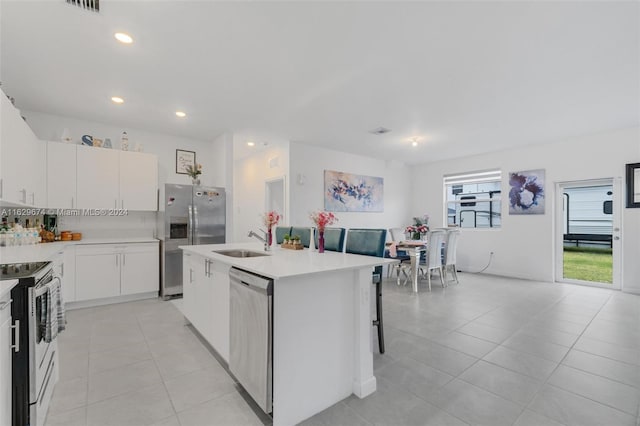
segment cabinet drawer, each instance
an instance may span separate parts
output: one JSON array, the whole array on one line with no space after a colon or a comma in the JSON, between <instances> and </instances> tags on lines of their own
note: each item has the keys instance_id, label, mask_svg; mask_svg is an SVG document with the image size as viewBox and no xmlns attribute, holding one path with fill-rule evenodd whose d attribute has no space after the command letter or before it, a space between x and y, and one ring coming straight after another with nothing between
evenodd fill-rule
<instances>
[{"instance_id":1,"label":"cabinet drawer","mask_svg":"<svg viewBox=\"0 0 640 426\"><path fill-rule=\"evenodd\" d=\"M85 245L76 245L76 255L87 255L110 254L121 253L125 246L124 244L89 244Z\"/></svg>"}]
</instances>

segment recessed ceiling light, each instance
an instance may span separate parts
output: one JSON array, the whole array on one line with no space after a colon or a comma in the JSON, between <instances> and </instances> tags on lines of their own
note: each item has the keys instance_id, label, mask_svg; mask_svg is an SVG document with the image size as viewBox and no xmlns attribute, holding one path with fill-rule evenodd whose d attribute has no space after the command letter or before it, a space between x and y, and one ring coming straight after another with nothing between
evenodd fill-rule
<instances>
[{"instance_id":1,"label":"recessed ceiling light","mask_svg":"<svg viewBox=\"0 0 640 426\"><path fill-rule=\"evenodd\" d=\"M251 141L249 141L248 140L247 145L251 147L255 146L255 143Z\"/></svg>"},{"instance_id":2,"label":"recessed ceiling light","mask_svg":"<svg viewBox=\"0 0 640 426\"><path fill-rule=\"evenodd\" d=\"M121 104L124 103L124 99L120 97L116 96L114 96L110 99L115 103L117 104Z\"/></svg>"},{"instance_id":3,"label":"recessed ceiling light","mask_svg":"<svg viewBox=\"0 0 640 426\"><path fill-rule=\"evenodd\" d=\"M177 111L176 110L175 115L178 117L182 118L186 117L186 113L181 111Z\"/></svg>"},{"instance_id":4,"label":"recessed ceiling light","mask_svg":"<svg viewBox=\"0 0 640 426\"><path fill-rule=\"evenodd\" d=\"M412 143L413 148L418 146L418 142L421 138L417 136L416 136L409 139Z\"/></svg>"},{"instance_id":5,"label":"recessed ceiling light","mask_svg":"<svg viewBox=\"0 0 640 426\"><path fill-rule=\"evenodd\" d=\"M125 33L117 32L119 33L115 33L114 36L116 39L122 43L126 44L130 44L133 42L133 38L129 35Z\"/></svg>"}]
</instances>

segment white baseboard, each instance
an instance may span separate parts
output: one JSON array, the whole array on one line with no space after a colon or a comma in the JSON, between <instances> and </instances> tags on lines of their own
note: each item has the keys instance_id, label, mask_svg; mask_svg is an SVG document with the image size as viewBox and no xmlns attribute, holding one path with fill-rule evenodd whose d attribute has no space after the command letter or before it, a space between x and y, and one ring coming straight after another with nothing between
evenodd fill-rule
<instances>
[{"instance_id":1,"label":"white baseboard","mask_svg":"<svg viewBox=\"0 0 640 426\"><path fill-rule=\"evenodd\" d=\"M94 299L90 300L69 302L65 303L66 310L82 309L84 308L100 306L134 301L154 298L158 298L158 294L157 290L152 292L142 293L98 299Z\"/></svg>"}]
</instances>

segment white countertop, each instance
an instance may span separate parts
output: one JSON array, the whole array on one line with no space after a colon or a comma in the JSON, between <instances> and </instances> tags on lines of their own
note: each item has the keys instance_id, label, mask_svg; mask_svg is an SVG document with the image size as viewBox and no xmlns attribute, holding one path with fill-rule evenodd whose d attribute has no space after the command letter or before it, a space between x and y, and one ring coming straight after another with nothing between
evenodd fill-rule
<instances>
[{"instance_id":1,"label":"white countertop","mask_svg":"<svg viewBox=\"0 0 640 426\"><path fill-rule=\"evenodd\" d=\"M0 281L0 299L2 299L6 294L10 292L13 287L18 283L18 279L15 279L11 280L4 280Z\"/></svg>"},{"instance_id":2,"label":"white countertop","mask_svg":"<svg viewBox=\"0 0 640 426\"><path fill-rule=\"evenodd\" d=\"M0 264L17 263L22 263L49 260L66 247L73 245L104 244L119 244L158 242L158 240L152 237L139 237L125 238L88 238L76 241L72 241L45 243L31 245L7 247L0 247Z\"/></svg>"},{"instance_id":3,"label":"white countertop","mask_svg":"<svg viewBox=\"0 0 640 426\"><path fill-rule=\"evenodd\" d=\"M264 276L276 279L341 270L357 269L399 262L394 259L350 254L327 251L323 253L308 249L300 250L293 250L283 249L274 245L267 256L244 258L237 258L215 253L214 250L244 249L264 253L262 243L234 243L232 244L221 244L181 246L182 251L195 254Z\"/></svg>"}]
</instances>

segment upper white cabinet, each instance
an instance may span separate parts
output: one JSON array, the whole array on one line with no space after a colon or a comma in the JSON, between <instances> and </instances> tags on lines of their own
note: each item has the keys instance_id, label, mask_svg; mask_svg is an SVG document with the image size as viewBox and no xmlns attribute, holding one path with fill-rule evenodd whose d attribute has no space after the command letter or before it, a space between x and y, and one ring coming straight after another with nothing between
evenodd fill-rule
<instances>
[{"instance_id":1,"label":"upper white cabinet","mask_svg":"<svg viewBox=\"0 0 640 426\"><path fill-rule=\"evenodd\" d=\"M158 175L158 166L157 157L152 154L123 151L52 142L47 142L47 184L48 188L47 207L51 208L106 209L122 208L137 211L157 211Z\"/></svg>"},{"instance_id":2,"label":"upper white cabinet","mask_svg":"<svg viewBox=\"0 0 640 426\"><path fill-rule=\"evenodd\" d=\"M120 151L119 182L120 208L125 208L131 210L157 210L158 170L158 163L155 156L147 154L135 152L126 152Z\"/></svg>"},{"instance_id":3,"label":"upper white cabinet","mask_svg":"<svg viewBox=\"0 0 640 426\"><path fill-rule=\"evenodd\" d=\"M47 200L46 205L48 208L73 209L77 207L76 190L76 145L53 142L47 142Z\"/></svg>"},{"instance_id":4,"label":"upper white cabinet","mask_svg":"<svg viewBox=\"0 0 640 426\"><path fill-rule=\"evenodd\" d=\"M120 207L119 198L119 151L108 149L97 148L77 145L77 190L78 208L102 209L112 209Z\"/></svg>"},{"instance_id":5,"label":"upper white cabinet","mask_svg":"<svg viewBox=\"0 0 640 426\"><path fill-rule=\"evenodd\" d=\"M21 205L42 207L45 202L45 157L43 153L44 145L39 141L27 124L22 118L18 110L13 106L4 93L0 90L0 200Z\"/></svg>"}]
</instances>

